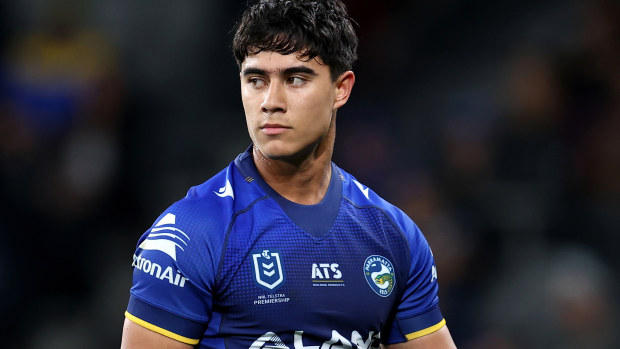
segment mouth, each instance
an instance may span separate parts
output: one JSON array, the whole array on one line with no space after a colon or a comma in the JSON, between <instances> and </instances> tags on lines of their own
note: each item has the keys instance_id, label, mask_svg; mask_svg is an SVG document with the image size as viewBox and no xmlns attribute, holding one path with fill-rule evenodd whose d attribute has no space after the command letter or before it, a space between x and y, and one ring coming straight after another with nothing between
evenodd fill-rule
<instances>
[{"instance_id":1,"label":"mouth","mask_svg":"<svg viewBox=\"0 0 620 349\"><path fill-rule=\"evenodd\" d=\"M265 134L270 135L277 135L282 133L289 129L291 129L291 127L273 123L268 123L259 127L261 131Z\"/></svg>"}]
</instances>

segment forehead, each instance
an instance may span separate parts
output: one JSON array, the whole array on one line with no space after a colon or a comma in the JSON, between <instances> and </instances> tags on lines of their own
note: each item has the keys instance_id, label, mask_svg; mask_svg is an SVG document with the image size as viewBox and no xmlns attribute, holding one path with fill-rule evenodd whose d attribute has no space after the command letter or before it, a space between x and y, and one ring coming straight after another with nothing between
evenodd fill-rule
<instances>
[{"instance_id":1,"label":"forehead","mask_svg":"<svg viewBox=\"0 0 620 349\"><path fill-rule=\"evenodd\" d=\"M270 72L277 72L292 67L304 66L313 69L318 74L329 72L329 67L318 57L308 60L307 57L303 56L299 53L294 53L285 55L271 51L262 51L256 54L248 55L243 62L241 66L242 71L248 68L258 68Z\"/></svg>"}]
</instances>

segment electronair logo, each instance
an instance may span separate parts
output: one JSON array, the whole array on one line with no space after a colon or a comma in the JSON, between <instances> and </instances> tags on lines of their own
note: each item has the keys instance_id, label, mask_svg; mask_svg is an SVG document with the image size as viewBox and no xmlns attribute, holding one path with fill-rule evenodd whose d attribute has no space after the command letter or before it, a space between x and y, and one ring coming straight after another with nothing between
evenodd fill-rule
<instances>
[{"instance_id":1,"label":"electronair logo","mask_svg":"<svg viewBox=\"0 0 620 349\"><path fill-rule=\"evenodd\" d=\"M137 256L134 253L133 259L132 266L136 269L155 277L163 281L167 281L169 284L183 288L187 280L190 280L184 276L178 271L175 272L171 266L164 268L160 265L148 259L142 257L141 255Z\"/></svg>"},{"instance_id":2,"label":"electronair logo","mask_svg":"<svg viewBox=\"0 0 620 349\"><path fill-rule=\"evenodd\" d=\"M138 247L144 250L155 250L160 251L166 254L176 261L177 257L177 249L184 251L184 246L187 246L190 240L189 236L184 232L176 227L176 217L173 213L168 213L159 221L154 226L147 237Z\"/></svg>"},{"instance_id":3,"label":"electronair logo","mask_svg":"<svg viewBox=\"0 0 620 349\"><path fill-rule=\"evenodd\" d=\"M382 297L387 297L392 293L396 281L395 278L394 269L392 263L385 257L377 255L372 255L367 258L364 264L364 271L365 277L369 285L375 293Z\"/></svg>"}]
</instances>

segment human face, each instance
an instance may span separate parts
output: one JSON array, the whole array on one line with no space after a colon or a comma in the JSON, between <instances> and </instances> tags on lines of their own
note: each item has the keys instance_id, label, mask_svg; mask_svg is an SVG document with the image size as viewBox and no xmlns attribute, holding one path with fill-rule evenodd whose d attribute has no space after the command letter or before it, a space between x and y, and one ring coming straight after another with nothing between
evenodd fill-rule
<instances>
[{"instance_id":1,"label":"human face","mask_svg":"<svg viewBox=\"0 0 620 349\"><path fill-rule=\"evenodd\" d=\"M274 160L298 161L307 157L324 141L333 124L334 110L346 102L349 95L342 92L341 77L335 81L332 80L329 67L316 59L306 61L297 54L282 55L274 52L265 51L246 57L241 67L241 95L249 134L254 144L263 155ZM353 72L348 72L351 77Z\"/></svg>"}]
</instances>

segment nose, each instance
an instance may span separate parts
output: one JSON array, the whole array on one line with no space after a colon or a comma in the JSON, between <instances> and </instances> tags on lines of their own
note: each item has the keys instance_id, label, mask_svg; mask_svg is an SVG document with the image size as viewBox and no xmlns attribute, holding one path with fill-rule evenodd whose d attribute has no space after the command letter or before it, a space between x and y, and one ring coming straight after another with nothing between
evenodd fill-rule
<instances>
[{"instance_id":1,"label":"nose","mask_svg":"<svg viewBox=\"0 0 620 349\"><path fill-rule=\"evenodd\" d=\"M276 83L270 83L269 87L264 96L264 100L261 104L261 111L265 113L286 112L286 100L285 96L284 87Z\"/></svg>"}]
</instances>

